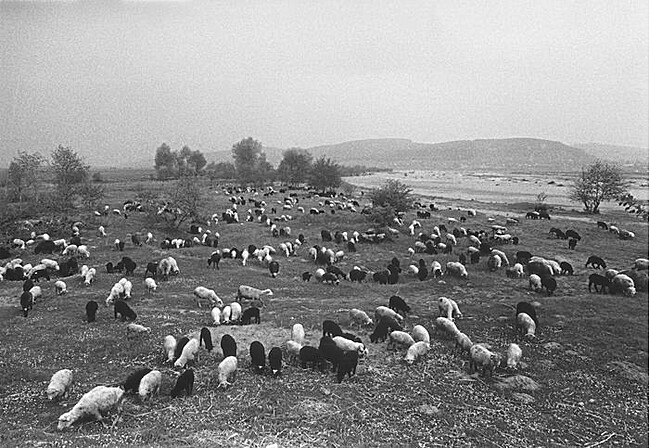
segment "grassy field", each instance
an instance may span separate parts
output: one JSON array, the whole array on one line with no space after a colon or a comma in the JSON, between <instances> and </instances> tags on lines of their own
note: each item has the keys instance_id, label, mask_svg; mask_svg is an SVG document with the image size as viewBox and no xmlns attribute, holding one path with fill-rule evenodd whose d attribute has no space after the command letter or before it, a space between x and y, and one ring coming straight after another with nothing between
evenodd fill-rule
<instances>
[{"instance_id":1,"label":"grassy field","mask_svg":"<svg viewBox=\"0 0 650 448\"><path fill-rule=\"evenodd\" d=\"M468 266L469 278L419 281L403 274L396 285L342 283L336 286L301 281L300 273L315 270L306 248L320 243L320 230L362 231L369 227L360 214L348 212L311 216L293 211L293 237L302 232L308 240L295 257L275 256L282 268L274 280L263 265L224 259L218 271L206 267L211 248L196 247L164 251L157 244L136 248L128 241L124 253L115 252L109 243L136 231L153 231L157 242L168 236L188 235L154 227L141 216L97 218L89 214L79 216L88 224L81 234L91 249L91 258L83 262L98 269L98 279L90 288L75 277L66 278L69 294L56 297L53 282L41 284L45 294L25 320L19 309L20 282L0 282L0 446L265 446L275 443L282 447L307 446L648 446L648 291L629 297L588 293L587 278L594 270L583 267L588 255L600 254L611 268L625 269L638 257L648 258L648 225L618 213L598 217L635 232L636 239L624 242L596 227L595 220L567 211L554 214L552 222L523 220L508 230L522 241L519 246L500 246L512 259L517 250L572 262L576 274L558 278L558 291L551 297L529 291L527 279L508 279L503 271L489 272L485 262ZM369 356L361 361L356 376L337 385L334 375L304 370L285 361L281 378L255 375L250 369L249 343L259 339L267 350L288 340L293 323L303 323L311 345L318 345L323 319L333 319L350 330L347 309L357 307L371 314L393 294L401 295L414 309L405 326L425 325L433 336L429 357L409 367L403 363L404 350L388 351L385 344L370 344L368 328L357 332L369 346ZM195 333L211 322L209 309L196 307L191 291L200 284L214 289L225 302L231 302L240 284L273 289L275 295L262 310L261 325L211 327L216 348L211 354L202 349L196 367L195 393L189 398L169 399L178 372L163 364L162 340L167 333L178 337ZM79 424L64 432L56 432L57 417L71 408L81 395L97 385L119 384L131 370L146 366L163 372L162 394L147 404L132 396L127 397L121 419L113 427L94 422ZM500 369L492 379L468 374L468 360L454 352L452 342L432 333L440 295L456 299L464 315L456 324L476 343L483 342L502 352L512 341L521 344L523 365L517 374L533 380L510 384L514 374ZM106 274L103 265L108 261L117 262L124 254L138 262L131 305L138 314L137 322L152 328L152 333L128 341L124 322L113 319L112 309L102 307L111 287L121 276ZM421 220L425 231L463 213L457 207L473 207L479 214L461 225L469 229L490 229L489 217L503 225L507 216L523 217L527 206L437 201L442 207L430 220ZM393 241L375 245L360 244L338 264L345 271L358 264L379 271L396 255L404 265L418 260L420 253L410 260L406 249L414 244L406 228ZM220 247L278 244L284 240L272 237L268 228L258 223L220 224L212 229L221 233ZM238 342L239 373L232 388L217 391L216 367L223 357L217 341L227 332ZM514 305L521 300L539 302L540 329L534 343L516 339L513 323ZM157 293L148 296L142 279L146 263L168 255L176 257L182 274L160 283ZM110 207L117 207L143 189L156 185L140 175L107 183ZM48 402L44 393L52 373L62 368L74 369L75 387L69 399L59 403ZM575 251L568 250L566 241L549 238L549 227L574 228L584 237ZM100 302L97 323L85 324L85 303L92 299ZM434 258L443 264L465 250L468 241L462 239L452 255L423 256L428 266ZM219 214L230 204L225 195L210 193L210 207ZM30 250L16 254L32 264L41 259ZM105 241L94 234L99 223L105 225L109 236ZM302 207L318 206L316 199L303 199L300 193Z\"/></svg>"}]
</instances>

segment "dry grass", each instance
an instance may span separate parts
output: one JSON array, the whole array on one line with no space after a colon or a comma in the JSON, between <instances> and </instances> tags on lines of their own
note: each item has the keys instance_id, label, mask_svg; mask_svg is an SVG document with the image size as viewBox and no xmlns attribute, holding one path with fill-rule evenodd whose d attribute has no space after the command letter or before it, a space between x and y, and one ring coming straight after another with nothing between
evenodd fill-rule
<instances>
[{"instance_id":1,"label":"dry grass","mask_svg":"<svg viewBox=\"0 0 650 448\"><path fill-rule=\"evenodd\" d=\"M154 296L147 295L141 278L145 263L167 253L156 247L128 248L121 255L93 236L97 222L85 215L92 258L87 262L101 273L90 289L74 278L67 279L69 294L57 298L52 284L44 286L44 297L26 320L18 313L19 283L0 282L0 380L0 445L91 446L265 446L274 442L282 446L597 446L648 445L648 291L631 298L587 293L586 257L600 253L613 268L626 268L637 257L648 257L648 227L621 214L600 217L636 232L635 241L619 241L576 213L564 212L551 222L524 221L510 229L523 243L503 248L510 257L517 249L572 261L577 275L558 279L558 292L550 298L527 290L527 280L506 278L504 272L489 273L484 263L469 266L469 280L424 281L404 276L395 286L342 283L339 287L300 281L301 272L315 270L304 248L293 258L277 257L281 264L280 276L273 280L264 266L225 260L218 272L205 266L211 250L202 246L168 252L178 260L182 275L160 284ZM371 312L397 292L415 311L407 320L408 329L419 323L430 329L437 312L436 298L443 295L456 299L465 315L457 325L476 342L485 342L502 351L516 338L512 327L513 307L520 299L540 302L540 338L534 343L521 342L524 365L518 373L541 386L532 391L528 380L514 381L515 389L502 387L511 373L499 370L494 380L467 375L467 360L454 353L452 342L435 335L428 358L409 367L402 362L404 351L387 351L385 344L369 344L370 355L361 362L356 376L337 385L333 374L321 374L286 363L281 378L253 375L247 349L252 340L262 340L267 350L288 340L293 323L303 323L312 346L318 344L322 319L333 318L349 329L348 313L338 310L356 307ZM262 311L262 325L212 327L215 352L201 351L196 367L195 395L173 401L168 396L178 374L163 364L162 337L190 334L211 323L209 309L196 309L190 292L200 284L214 289L227 302L231 301L239 284L272 288L276 294ZM160 369L165 377L161 396L144 405L135 397L127 398L122 419L112 427L89 422L62 433L56 432L56 419L85 392L99 384L117 384L132 370L144 366ZM135 340L126 340L126 324L112 318L112 309L100 307L96 324L85 324L84 304L92 298L102 304L117 276L105 274L103 265L124 255L130 256L139 264L131 306L138 312L137 322L152 327L152 333ZM339 264L344 271L357 264L380 270L394 255L408 263L406 248L412 245L412 238L403 233L393 242L375 246L362 245ZM295 235L304 233L310 245L319 243L321 228L351 231L368 227L359 214L297 216L290 224ZM247 223L239 225L218 225L222 247L280 243L261 224ZM217 341L227 332L238 341L239 372L235 385L226 391L217 390L216 367L222 357ZM46 401L45 389L52 373L61 368L73 368L76 386L69 400L57 404ZM105 222L111 240L148 227L139 216ZM119 206L142 183L125 177L109 185L112 206ZM574 228L584 236L576 251L569 251L565 242L548 238L549 227ZM464 224L468 229L489 228L487 215L480 213L482 204L472 203L480 215ZM444 210L422 223L429 228L461 213L455 210ZM502 208L501 223L506 215L523 216L523 210L490 203L485 209ZM222 211L227 198L217 196L213 208ZM161 229L152 229L159 241L167 234ZM32 253L24 253L25 261L38 260ZM358 332L369 343L369 329ZM454 257L435 256L443 264ZM315 204L305 199L305 208Z\"/></svg>"}]
</instances>

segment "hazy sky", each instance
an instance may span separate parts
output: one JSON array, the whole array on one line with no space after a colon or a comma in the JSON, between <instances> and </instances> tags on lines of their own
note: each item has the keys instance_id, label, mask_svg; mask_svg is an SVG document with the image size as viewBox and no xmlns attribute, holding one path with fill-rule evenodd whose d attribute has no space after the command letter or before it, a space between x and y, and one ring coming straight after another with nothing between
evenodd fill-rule
<instances>
[{"instance_id":1,"label":"hazy sky","mask_svg":"<svg viewBox=\"0 0 650 448\"><path fill-rule=\"evenodd\" d=\"M230 1L208 0L180 1L0 1L0 164L5 166L18 150L49 152L60 143L71 146L93 164L120 163L152 154L163 141L178 149L184 144L201 151L226 150L242 138L252 136L268 147L304 147L368 138L399 137L425 142L483 138L538 137L570 143L593 142L647 147L649 134L648 95L648 1L595 0L427 1Z\"/></svg>"}]
</instances>

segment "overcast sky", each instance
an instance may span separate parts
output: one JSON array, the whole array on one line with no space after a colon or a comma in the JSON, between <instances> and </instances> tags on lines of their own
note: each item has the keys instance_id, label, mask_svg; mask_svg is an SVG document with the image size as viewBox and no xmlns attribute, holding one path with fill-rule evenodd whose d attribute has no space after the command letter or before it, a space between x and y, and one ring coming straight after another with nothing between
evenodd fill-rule
<instances>
[{"instance_id":1,"label":"overcast sky","mask_svg":"<svg viewBox=\"0 0 650 448\"><path fill-rule=\"evenodd\" d=\"M18 150L49 152L59 144L70 145L93 164L123 163L130 158L152 154L163 141L178 149L184 144L202 151L229 150L234 143L249 135L273 147L306 147L367 138L399 137L427 143L478 138L535 137L571 143L594 142L647 147L649 134L648 97L648 1L597 0L425 1L231 1L207 0L181 1L0 1L0 164L5 166Z\"/></svg>"}]
</instances>

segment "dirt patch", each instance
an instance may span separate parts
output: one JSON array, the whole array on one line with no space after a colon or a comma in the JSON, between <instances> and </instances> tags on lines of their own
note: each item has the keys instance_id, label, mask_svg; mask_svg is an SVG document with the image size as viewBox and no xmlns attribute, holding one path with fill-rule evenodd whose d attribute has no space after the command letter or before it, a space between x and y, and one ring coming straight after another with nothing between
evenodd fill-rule
<instances>
[{"instance_id":1,"label":"dirt patch","mask_svg":"<svg viewBox=\"0 0 650 448\"><path fill-rule=\"evenodd\" d=\"M541 387L537 382L530 378L522 375L516 375L510 377L502 378L498 379L495 385L496 388L502 390L517 390L536 391L540 389Z\"/></svg>"}]
</instances>

